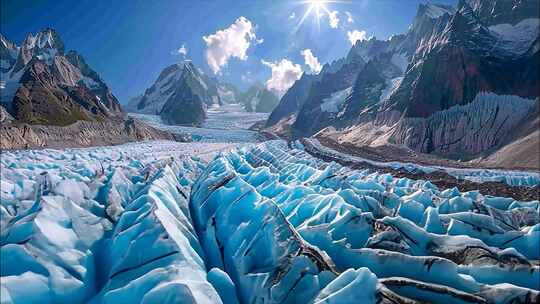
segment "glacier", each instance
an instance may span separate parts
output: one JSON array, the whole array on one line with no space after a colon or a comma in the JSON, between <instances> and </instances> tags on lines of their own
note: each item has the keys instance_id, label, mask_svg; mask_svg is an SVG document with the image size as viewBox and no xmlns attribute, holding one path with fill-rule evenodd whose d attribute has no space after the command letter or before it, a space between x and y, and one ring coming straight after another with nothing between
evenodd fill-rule
<instances>
[{"instance_id":1,"label":"glacier","mask_svg":"<svg viewBox=\"0 0 540 304\"><path fill-rule=\"evenodd\" d=\"M158 129L167 131L178 134L188 134L192 140L197 142L228 143L247 143L260 141L263 139L258 132L248 129L256 123L268 119L268 113L252 113L244 111L241 104L226 104L221 106L213 106L208 109L207 118L200 127L187 126L181 125L168 125L163 122L159 115L133 113L129 113L130 116L140 120Z\"/></svg>"},{"instance_id":2,"label":"glacier","mask_svg":"<svg viewBox=\"0 0 540 304\"><path fill-rule=\"evenodd\" d=\"M302 141L311 148L316 150L320 153L335 158L343 159L355 163L364 163L380 167L385 167L395 169L402 169L411 172L416 172L431 173L437 171L443 171L456 178L476 182L501 182L513 186L535 186L540 184L540 173L532 171L509 170L497 169L480 169L458 168L446 167L434 165L423 165L407 162L399 162L395 161L387 162L376 161L356 156L349 155L335 150L329 147L324 146L315 138L306 138ZM300 149L305 149L305 145L298 141L293 145Z\"/></svg>"},{"instance_id":3,"label":"glacier","mask_svg":"<svg viewBox=\"0 0 540 304\"><path fill-rule=\"evenodd\" d=\"M476 191L461 192L457 188L440 189L428 181L397 177L370 169L360 170L321 160L307 153L302 143L277 140L260 143L180 143L165 141L135 143L109 147L57 150L1 151L1 226L1 303L364 303L537 303L540 296L540 201L517 201L511 198L488 196ZM508 172L483 173L463 172L463 178L493 178ZM529 184L523 172L509 179L521 184ZM385 164L406 167L414 164Z\"/></svg>"}]
</instances>

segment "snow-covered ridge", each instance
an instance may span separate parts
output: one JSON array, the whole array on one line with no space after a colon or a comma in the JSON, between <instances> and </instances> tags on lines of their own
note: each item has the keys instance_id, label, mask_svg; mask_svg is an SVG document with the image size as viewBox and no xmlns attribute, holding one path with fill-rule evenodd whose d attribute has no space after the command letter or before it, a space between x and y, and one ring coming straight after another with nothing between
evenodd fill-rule
<instances>
[{"instance_id":1,"label":"snow-covered ridge","mask_svg":"<svg viewBox=\"0 0 540 304\"><path fill-rule=\"evenodd\" d=\"M445 14L447 14L451 15L455 13L455 9L453 7L433 4L427 4L425 9L425 13L428 17L433 18L438 18Z\"/></svg>"},{"instance_id":2,"label":"snow-covered ridge","mask_svg":"<svg viewBox=\"0 0 540 304\"><path fill-rule=\"evenodd\" d=\"M531 46L534 41L539 37L540 31L540 18L529 18L519 22L515 25L507 24L500 24L489 26L489 30L495 34L498 40L495 47L496 48L518 55L525 53Z\"/></svg>"}]
</instances>

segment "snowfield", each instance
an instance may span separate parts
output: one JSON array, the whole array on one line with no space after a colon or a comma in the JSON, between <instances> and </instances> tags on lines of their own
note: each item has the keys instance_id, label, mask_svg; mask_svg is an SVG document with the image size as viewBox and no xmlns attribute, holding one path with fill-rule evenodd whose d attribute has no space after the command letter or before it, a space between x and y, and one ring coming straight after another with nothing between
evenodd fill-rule
<instances>
[{"instance_id":1,"label":"snowfield","mask_svg":"<svg viewBox=\"0 0 540 304\"><path fill-rule=\"evenodd\" d=\"M400 178L367 170L355 170L314 158L302 150L300 145L290 148L283 140L255 144L177 143L147 142L100 148L1 152L1 303L427 303L537 303L540 289L540 207L538 201L522 202L507 198L484 196L476 191L461 192L457 189L439 189L428 181Z\"/></svg>"}]
</instances>

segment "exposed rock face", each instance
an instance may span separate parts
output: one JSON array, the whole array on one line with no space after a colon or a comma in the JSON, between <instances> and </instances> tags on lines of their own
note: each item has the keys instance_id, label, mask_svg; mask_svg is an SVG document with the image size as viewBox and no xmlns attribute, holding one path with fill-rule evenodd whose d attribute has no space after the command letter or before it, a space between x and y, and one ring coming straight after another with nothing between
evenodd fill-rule
<instances>
[{"instance_id":1,"label":"exposed rock face","mask_svg":"<svg viewBox=\"0 0 540 304\"><path fill-rule=\"evenodd\" d=\"M29 34L19 48L0 35L0 149L48 148L82 147L86 146L118 144L132 141L157 139L180 140L167 132L159 131L132 119L125 120L119 102L101 78L76 51L64 52L64 45L59 36L54 30L48 28L34 35Z\"/></svg>"},{"instance_id":2,"label":"exposed rock face","mask_svg":"<svg viewBox=\"0 0 540 304\"><path fill-rule=\"evenodd\" d=\"M14 65L17 59L18 50L16 45L8 40L0 33L0 73L4 73L8 72L10 68Z\"/></svg>"},{"instance_id":3,"label":"exposed rock face","mask_svg":"<svg viewBox=\"0 0 540 304\"><path fill-rule=\"evenodd\" d=\"M139 100L135 100L136 104L135 109L136 112L148 114L159 114L167 122L173 124L198 124L202 122L206 116L206 108L213 105L217 105L221 104L221 100L218 88L218 82L202 73L195 67L191 61L186 61L181 63L170 65L162 71L158 78L152 86L146 90L143 96Z\"/></svg>"},{"instance_id":4,"label":"exposed rock face","mask_svg":"<svg viewBox=\"0 0 540 304\"><path fill-rule=\"evenodd\" d=\"M206 105L203 101L200 96L189 89L181 86L175 92L172 98L168 99L168 100L163 107L160 115L164 122L168 124L190 124L197 125L202 123L206 117Z\"/></svg>"},{"instance_id":5,"label":"exposed rock face","mask_svg":"<svg viewBox=\"0 0 540 304\"><path fill-rule=\"evenodd\" d=\"M221 83L217 80L213 80L218 84L217 88L221 103L226 104L236 103L239 98L241 97L241 93L237 87L232 84L228 83Z\"/></svg>"},{"instance_id":6,"label":"exposed rock face","mask_svg":"<svg viewBox=\"0 0 540 304\"><path fill-rule=\"evenodd\" d=\"M267 126L271 126L277 123L281 120L297 113L307 99L311 87L314 81L318 78L317 75L311 75L304 73L299 80L297 80L289 90L285 94L281 99L278 105L272 112L269 117L267 122Z\"/></svg>"},{"instance_id":7,"label":"exposed rock face","mask_svg":"<svg viewBox=\"0 0 540 304\"><path fill-rule=\"evenodd\" d=\"M327 67L318 76L320 80L304 86L302 92L298 92L300 80L290 89L295 96L308 95L305 100L295 108L286 94L268 121L267 126L273 126L283 117L294 117L291 132L295 137L310 136L327 127L336 128L342 136L340 140L347 141L354 137L364 143L377 144L394 143L407 146L419 152L435 153L447 156L471 158L495 151L510 140L510 134L530 120L531 103L538 97L540 60L538 1L463 0L455 7L429 4L419 6L418 12L408 32L383 41L374 38L356 43L347 56L331 69ZM512 114L507 119L504 110ZM353 62L359 62L352 68Z\"/></svg>"},{"instance_id":8,"label":"exposed rock face","mask_svg":"<svg viewBox=\"0 0 540 304\"><path fill-rule=\"evenodd\" d=\"M325 125L326 125L335 118L334 111L324 111L321 105L326 102L334 102L330 100L335 98L335 94L352 86L358 74L365 66L365 62L360 54L351 51L346 62L335 72L331 71L321 75L319 80L312 84L307 100L304 103L293 126L297 134L311 134L318 130Z\"/></svg>"},{"instance_id":9,"label":"exposed rock face","mask_svg":"<svg viewBox=\"0 0 540 304\"><path fill-rule=\"evenodd\" d=\"M537 72L540 58L537 51L532 50L532 43L525 54L520 54L519 50L508 44L504 45L497 35L475 19L475 13L468 5L464 5L449 21L442 33L435 32L430 38L434 41L425 47L419 48L426 53L421 56L417 53L412 59L411 68L406 74L398 91L389 100L390 108L405 112L407 117L426 117L438 111L444 110L456 105L469 103L481 92L494 92L501 95L511 94L529 98L538 96L539 77Z\"/></svg>"},{"instance_id":10,"label":"exposed rock face","mask_svg":"<svg viewBox=\"0 0 540 304\"><path fill-rule=\"evenodd\" d=\"M74 51L64 52L64 45L57 33L51 29L45 29L34 36L29 34L19 49L2 37L0 52L2 56L2 82L0 86L2 103L17 121L32 124L61 125L68 125L80 120L93 121L100 121L124 115L118 101L96 72L87 65L81 56Z\"/></svg>"},{"instance_id":11,"label":"exposed rock face","mask_svg":"<svg viewBox=\"0 0 540 304\"><path fill-rule=\"evenodd\" d=\"M139 95L130 99L124 107L125 111L130 112L136 112L137 110L137 106L140 102L143 97L143 94Z\"/></svg>"},{"instance_id":12,"label":"exposed rock face","mask_svg":"<svg viewBox=\"0 0 540 304\"><path fill-rule=\"evenodd\" d=\"M268 113L272 112L276 107L279 103L279 99L274 93L270 91L260 84L255 84L240 96L239 101L244 105L244 109L249 112Z\"/></svg>"},{"instance_id":13,"label":"exposed rock face","mask_svg":"<svg viewBox=\"0 0 540 304\"><path fill-rule=\"evenodd\" d=\"M7 124L12 122L13 121L13 117L6 111L4 107L0 105L0 124Z\"/></svg>"},{"instance_id":14,"label":"exposed rock face","mask_svg":"<svg viewBox=\"0 0 540 304\"><path fill-rule=\"evenodd\" d=\"M487 25L499 24L503 24L505 23L514 25L520 21L529 18L538 18L538 14L540 7L540 2L532 0L465 0L460 2L458 6L462 7L465 5L472 7L481 22Z\"/></svg>"},{"instance_id":15,"label":"exposed rock face","mask_svg":"<svg viewBox=\"0 0 540 304\"><path fill-rule=\"evenodd\" d=\"M79 121L68 126L52 126L21 124L9 124L0 126L0 149L55 148L80 147L121 144L123 143L144 140L183 140L167 132L158 130L132 119L125 120L119 119L111 119L101 122Z\"/></svg>"},{"instance_id":16,"label":"exposed rock face","mask_svg":"<svg viewBox=\"0 0 540 304\"><path fill-rule=\"evenodd\" d=\"M474 155L498 146L506 138L517 128L526 123L524 119L529 119L529 114L533 112L538 101L512 96L497 95L492 93L480 93L472 103L461 106L454 106L449 109L437 112L427 118L406 118L399 121L392 134L392 141L398 144L402 144L424 153L449 154L454 153L458 157L462 155Z\"/></svg>"}]
</instances>

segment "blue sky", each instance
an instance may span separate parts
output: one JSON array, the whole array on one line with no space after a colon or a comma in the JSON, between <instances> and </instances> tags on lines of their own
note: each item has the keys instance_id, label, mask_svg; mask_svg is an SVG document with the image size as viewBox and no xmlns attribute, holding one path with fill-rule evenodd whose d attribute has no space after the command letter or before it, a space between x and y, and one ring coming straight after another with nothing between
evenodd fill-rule
<instances>
[{"instance_id":1,"label":"blue sky","mask_svg":"<svg viewBox=\"0 0 540 304\"><path fill-rule=\"evenodd\" d=\"M29 31L34 33L46 27L57 29L67 48L77 50L110 86L114 94L124 103L129 98L141 93L152 84L164 67L187 58L191 60L206 73L213 74L218 67L217 77L243 88L255 81L264 83L272 77L272 65L279 74L283 58L287 59L294 69L311 70L301 52L306 49L322 64L345 56L351 46L347 33L364 31L366 37L373 36L384 39L394 34L405 32L413 19L419 4L428 1L406 0L357 0L326 3L325 7L337 17L331 25L328 13L321 9L320 28L317 24L315 14L310 14L298 28L299 21L310 5L300 0L168 0L150 1L138 0L120 1L60 0L54 1L32 0L27 1L1 0L0 30L8 39L20 44ZM220 39L229 35L214 35L217 31L230 28L232 24L236 24L235 29L249 31L248 48L244 42L230 50L220 50ZM227 58L229 62L225 65L210 67L207 53L209 46L203 37L207 38L213 48L212 57ZM456 4L454 0L441 0L436 3ZM188 55L177 52L184 45ZM346 12L350 13L352 20L348 20Z\"/></svg>"}]
</instances>

